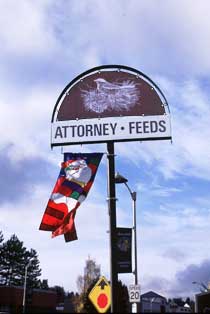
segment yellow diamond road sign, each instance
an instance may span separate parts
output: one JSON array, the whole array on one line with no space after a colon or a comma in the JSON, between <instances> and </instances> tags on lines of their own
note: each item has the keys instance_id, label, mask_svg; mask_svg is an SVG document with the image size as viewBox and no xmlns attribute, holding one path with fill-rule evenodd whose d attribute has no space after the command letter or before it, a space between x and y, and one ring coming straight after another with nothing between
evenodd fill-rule
<instances>
[{"instance_id":1,"label":"yellow diamond road sign","mask_svg":"<svg viewBox=\"0 0 210 314\"><path fill-rule=\"evenodd\" d=\"M108 282L104 276L102 276L95 285L89 294L88 297L95 307L98 312L100 313L104 313L107 311L111 304L111 290L110 286Z\"/></svg>"}]
</instances>

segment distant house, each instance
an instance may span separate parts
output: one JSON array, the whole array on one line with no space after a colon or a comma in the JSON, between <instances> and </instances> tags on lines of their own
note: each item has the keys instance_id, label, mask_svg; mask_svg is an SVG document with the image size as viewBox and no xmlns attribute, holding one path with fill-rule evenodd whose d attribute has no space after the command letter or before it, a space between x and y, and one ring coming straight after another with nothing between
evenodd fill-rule
<instances>
[{"instance_id":1,"label":"distant house","mask_svg":"<svg viewBox=\"0 0 210 314\"><path fill-rule=\"evenodd\" d=\"M192 313L193 311L189 305L182 300L182 298L175 298L170 302L168 302L166 298L152 291L147 292L141 295L141 303L140 312L145 313L174 313Z\"/></svg>"},{"instance_id":2,"label":"distant house","mask_svg":"<svg viewBox=\"0 0 210 314\"><path fill-rule=\"evenodd\" d=\"M178 298L177 299L173 299L172 302L169 303L169 312L176 313L191 313L193 312L189 304L185 303L182 299Z\"/></svg>"},{"instance_id":3,"label":"distant house","mask_svg":"<svg viewBox=\"0 0 210 314\"><path fill-rule=\"evenodd\" d=\"M145 313L154 312L158 313L162 313L169 312L169 307L166 298L152 291L150 291L141 295L141 308L140 312Z\"/></svg>"}]
</instances>

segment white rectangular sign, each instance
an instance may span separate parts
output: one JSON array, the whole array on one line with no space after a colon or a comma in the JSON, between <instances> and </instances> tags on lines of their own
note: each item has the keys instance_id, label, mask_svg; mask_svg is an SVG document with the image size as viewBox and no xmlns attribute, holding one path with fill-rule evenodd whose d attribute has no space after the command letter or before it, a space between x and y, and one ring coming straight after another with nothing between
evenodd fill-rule
<instances>
[{"instance_id":1,"label":"white rectangular sign","mask_svg":"<svg viewBox=\"0 0 210 314\"><path fill-rule=\"evenodd\" d=\"M73 144L102 142L111 141L141 140L160 139L171 139L171 134L170 119L169 115L156 115L154 116L137 116L115 117L74 120L62 121L53 122L51 132L51 145Z\"/></svg>"},{"instance_id":2,"label":"white rectangular sign","mask_svg":"<svg viewBox=\"0 0 210 314\"><path fill-rule=\"evenodd\" d=\"M140 285L129 285L129 302L133 303L140 302Z\"/></svg>"}]
</instances>

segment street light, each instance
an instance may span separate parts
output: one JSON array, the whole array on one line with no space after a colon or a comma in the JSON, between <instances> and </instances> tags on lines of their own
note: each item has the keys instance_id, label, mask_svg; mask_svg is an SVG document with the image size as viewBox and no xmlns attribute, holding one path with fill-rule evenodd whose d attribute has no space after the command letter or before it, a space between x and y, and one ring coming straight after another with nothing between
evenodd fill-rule
<instances>
[{"instance_id":1,"label":"street light","mask_svg":"<svg viewBox=\"0 0 210 314\"><path fill-rule=\"evenodd\" d=\"M202 287L202 290L200 287L200 291L203 292L208 292L209 290L207 286L202 282L193 281L192 284L196 284Z\"/></svg>"},{"instance_id":2,"label":"street light","mask_svg":"<svg viewBox=\"0 0 210 314\"><path fill-rule=\"evenodd\" d=\"M31 262L30 260L26 265L25 268L24 284L23 299L23 305L22 303L23 307L23 314L25 314L26 306L26 291L27 279L28 267L30 266Z\"/></svg>"},{"instance_id":3,"label":"street light","mask_svg":"<svg viewBox=\"0 0 210 314\"><path fill-rule=\"evenodd\" d=\"M132 199L133 215L133 224L134 242L134 269L133 273L135 277L135 285L139 284L138 283L138 279L137 264L137 244L136 225L136 205L137 193L131 190L127 182L128 182L128 180L117 172L115 175L115 183L118 184L125 184L130 194ZM136 305L136 313L137 311L137 303Z\"/></svg>"}]
</instances>

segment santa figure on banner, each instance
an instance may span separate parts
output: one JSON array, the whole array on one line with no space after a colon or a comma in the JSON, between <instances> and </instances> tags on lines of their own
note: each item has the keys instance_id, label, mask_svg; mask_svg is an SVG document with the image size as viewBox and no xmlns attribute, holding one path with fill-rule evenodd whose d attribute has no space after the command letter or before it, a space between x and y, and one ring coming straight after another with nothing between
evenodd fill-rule
<instances>
[{"instance_id":1,"label":"santa figure on banner","mask_svg":"<svg viewBox=\"0 0 210 314\"><path fill-rule=\"evenodd\" d=\"M64 161L61 165L61 170L58 178L48 203L39 230L52 231L52 237L64 234L66 242L76 240L77 236L74 221L76 211L79 206L85 199L93 183L96 173L99 164L103 154L99 153L87 154L78 154L64 153Z\"/></svg>"}]
</instances>

